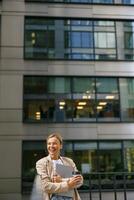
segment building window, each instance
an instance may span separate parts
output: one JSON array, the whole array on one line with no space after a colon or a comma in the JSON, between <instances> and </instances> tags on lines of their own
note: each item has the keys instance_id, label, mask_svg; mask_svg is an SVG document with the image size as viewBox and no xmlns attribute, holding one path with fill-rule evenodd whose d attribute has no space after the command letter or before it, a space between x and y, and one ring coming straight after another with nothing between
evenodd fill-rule
<instances>
[{"instance_id":1,"label":"building window","mask_svg":"<svg viewBox=\"0 0 134 200\"><path fill-rule=\"evenodd\" d=\"M102 20L80 19L59 19L39 17L26 17L25 24L25 40L24 55L25 59L40 59L55 60L53 59L62 60L122 60L134 60L134 25L134 21L124 21Z\"/></svg>"},{"instance_id":2,"label":"building window","mask_svg":"<svg viewBox=\"0 0 134 200\"><path fill-rule=\"evenodd\" d=\"M127 4L130 5L128 4L133 5L134 4L134 0L122 0L123 4Z\"/></svg>"},{"instance_id":3,"label":"building window","mask_svg":"<svg viewBox=\"0 0 134 200\"><path fill-rule=\"evenodd\" d=\"M44 58L53 58L55 53L54 52L55 46L54 27L55 27L54 20L50 20L42 19L33 18L30 20L26 18L25 23L25 58L33 58L37 59Z\"/></svg>"},{"instance_id":4,"label":"building window","mask_svg":"<svg viewBox=\"0 0 134 200\"><path fill-rule=\"evenodd\" d=\"M73 121L96 121L95 102L95 79L93 78L88 78L76 77L78 78L73 78Z\"/></svg>"},{"instance_id":5,"label":"building window","mask_svg":"<svg viewBox=\"0 0 134 200\"><path fill-rule=\"evenodd\" d=\"M105 122L118 122L120 121L125 122L134 120L134 106L133 102L134 96L134 79L130 78L98 77L57 77L35 76L24 76L24 105L23 118L25 122Z\"/></svg>"},{"instance_id":6,"label":"building window","mask_svg":"<svg viewBox=\"0 0 134 200\"><path fill-rule=\"evenodd\" d=\"M122 154L121 146L121 142L106 141L107 142L100 142L99 145L99 163L100 171L103 172L113 172L117 171L115 172L123 171Z\"/></svg>"},{"instance_id":7,"label":"building window","mask_svg":"<svg viewBox=\"0 0 134 200\"><path fill-rule=\"evenodd\" d=\"M94 31L95 49L95 59L98 60L111 60L116 59L116 41L115 36L116 38L115 31L115 23L112 21L101 21L97 20L99 21L94 21Z\"/></svg>"},{"instance_id":8,"label":"building window","mask_svg":"<svg viewBox=\"0 0 134 200\"><path fill-rule=\"evenodd\" d=\"M27 77L25 82L24 80L24 120L33 121L46 121L55 122L70 121L72 118L72 104L70 88L71 87L70 82L70 78L60 77L53 77L45 78L43 82L42 78L44 77L38 77L36 80L36 77L32 77L33 81L29 81L32 79L31 78ZM35 89L33 88L33 83L34 82ZM28 94L27 92L29 89L30 93ZM42 85L39 84L42 82ZM27 83L28 85L28 90L27 87ZM42 93L39 92L42 91ZM30 88L31 85L31 90ZM33 91L32 93L30 92Z\"/></svg>"},{"instance_id":9,"label":"building window","mask_svg":"<svg viewBox=\"0 0 134 200\"><path fill-rule=\"evenodd\" d=\"M124 51L125 56L124 56L126 60L133 60L134 58L134 50L133 52L134 48L134 22L127 21L123 23L124 31L124 43L125 53Z\"/></svg>"},{"instance_id":10,"label":"building window","mask_svg":"<svg viewBox=\"0 0 134 200\"><path fill-rule=\"evenodd\" d=\"M124 144L124 164L125 170L129 172L133 172L134 170L134 161L133 163L134 157L134 141L125 141Z\"/></svg>"},{"instance_id":11,"label":"building window","mask_svg":"<svg viewBox=\"0 0 134 200\"><path fill-rule=\"evenodd\" d=\"M39 142L33 141L24 141L23 144L22 148L23 152L22 163L22 185L23 193L27 193L31 191L33 184L34 178L36 174L36 167L35 169L36 161L38 160L48 154L44 148L44 141L37 141Z\"/></svg>"},{"instance_id":12,"label":"building window","mask_svg":"<svg viewBox=\"0 0 134 200\"><path fill-rule=\"evenodd\" d=\"M84 3L95 4L93 3L97 4L95 3L100 4L112 4L113 2L113 0L46 0L48 1L44 0L24 0L27 2L37 2L48 3L49 2L54 3L58 2L59 3L77 3L86 4Z\"/></svg>"},{"instance_id":13,"label":"building window","mask_svg":"<svg viewBox=\"0 0 134 200\"><path fill-rule=\"evenodd\" d=\"M49 2L53 3L57 3L55 2L60 3L71 3L75 4L75 3L79 4L77 3L82 4L109 4L107 5L111 4L115 4L130 5L134 5L134 0L119 0L121 1L115 0L24 0L27 2L31 2L46 3L51 3ZM0 0L1 1L3 0Z\"/></svg>"},{"instance_id":14,"label":"building window","mask_svg":"<svg viewBox=\"0 0 134 200\"><path fill-rule=\"evenodd\" d=\"M120 81L120 85L119 83L120 88L120 92L121 106L121 113L122 121L133 121L134 117L134 79L128 78L121 78Z\"/></svg>"},{"instance_id":15,"label":"building window","mask_svg":"<svg viewBox=\"0 0 134 200\"><path fill-rule=\"evenodd\" d=\"M98 121L120 121L119 99L118 82L117 78L98 78L96 79L97 99L97 115Z\"/></svg>"},{"instance_id":16,"label":"building window","mask_svg":"<svg viewBox=\"0 0 134 200\"><path fill-rule=\"evenodd\" d=\"M25 59L55 59L88 60L112 60L116 59L116 44L115 40L116 36L115 29L115 23L112 21L99 21L101 20L96 21L84 19L85 20L75 19L76 20L70 19L54 19L44 18L26 17L25 24L25 55L24 53Z\"/></svg>"}]
</instances>

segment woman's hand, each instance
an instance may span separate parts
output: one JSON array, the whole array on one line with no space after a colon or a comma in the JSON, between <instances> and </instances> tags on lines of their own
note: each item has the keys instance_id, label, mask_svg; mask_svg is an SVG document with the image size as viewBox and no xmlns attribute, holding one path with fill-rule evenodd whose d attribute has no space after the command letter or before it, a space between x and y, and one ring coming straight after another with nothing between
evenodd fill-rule
<instances>
[{"instance_id":1,"label":"woman's hand","mask_svg":"<svg viewBox=\"0 0 134 200\"><path fill-rule=\"evenodd\" d=\"M80 175L76 175L72 177L68 180L68 185L69 189L72 189L78 186L82 180L82 176Z\"/></svg>"},{"instance_id":2,"label":"woman's hand","mask_svg":"<svg viewBox=\"0 0 134 200\"><path fill-rule=\"evenodd\" d=\"M53 175L52 181L55 183L59 183L62 182L62 177L59 175Z\"/></svg>"}]
</instances>

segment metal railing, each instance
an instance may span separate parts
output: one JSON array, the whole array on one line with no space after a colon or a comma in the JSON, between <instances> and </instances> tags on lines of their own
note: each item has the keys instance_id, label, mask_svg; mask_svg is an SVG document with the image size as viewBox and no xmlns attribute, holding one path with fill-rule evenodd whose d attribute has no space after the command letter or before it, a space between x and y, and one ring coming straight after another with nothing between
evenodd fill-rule
<instances>
[{"instance_id":1,"label":"metal railing","mask_svg":"<svg viewBox=\"0 0 134 200\"><path fill-rule=\"evenodd\" d=\"M86 176L86 185L84 185L83 186L80 191L80 194L82 198L82 200L88 200L86 199L93 200L106 200L104 199L111 200L119 200L117 199L126 200L130 200L130 198L128 198L128 193L133 191L134 192L134 173L124 172L111 172L109 173L90 173L88 176L88 180ZM84 187L90 188L88 190L87 188L84 192ZM106 197L106 194L109 196ZM85 180L84 183L85 184ZM87 194L86 192L87 190ZM134 195L134 193L132 194ZM109 195L107 194L111 194ZM122 197L119 197L120 196Z\"/></svg>"},{"instance_id":2,"label":"metal railing","mask_svg":"<svg viewBox=\"0 0 134 200\"><path fill-rule=\"evenodd\" d=\"M94 173L95 172L88 174L84 175L84 183L82 187L79 190L80 195L82 200L134 200L134 172L131 173L127 172L118 172L100 173L98 172ZM33 188L33 178L31 179L27 177L26 176L24 180L23 178L22 187L22 194L25 195L30 195ZM131 196L130 194L131 192Z\"/></svg>"}]
</instances>

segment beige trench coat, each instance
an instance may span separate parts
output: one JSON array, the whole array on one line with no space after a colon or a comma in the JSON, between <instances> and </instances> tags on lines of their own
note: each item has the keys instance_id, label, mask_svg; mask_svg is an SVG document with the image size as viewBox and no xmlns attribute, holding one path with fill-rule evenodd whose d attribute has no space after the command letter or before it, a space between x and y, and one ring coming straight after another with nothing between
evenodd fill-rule
<instances>
[{"instance_id":1,"label":"beige trench coat","mask_svg":"<svg viewBox=\"0 0 134 200\"><path fill-rule=\"evenodd\" d=\"M43 200L50 200L51 195L54 193L66 192L69 191L67 181L64 181L60 183L54 183L50 180L52 180L53 172L53 164L51 159L50 156L48 156L43 158L38 161L37 160L36 167L38 176L39 175L41 179L42 190L43 196ZM60 157L64 165L70 166L75 170L73 171L77 170L76 166L72 159L65 157ZM74 189L74 191L73 200L81 200L81 199L78 193L77 189Z\"/></svg>"}]
</instances>

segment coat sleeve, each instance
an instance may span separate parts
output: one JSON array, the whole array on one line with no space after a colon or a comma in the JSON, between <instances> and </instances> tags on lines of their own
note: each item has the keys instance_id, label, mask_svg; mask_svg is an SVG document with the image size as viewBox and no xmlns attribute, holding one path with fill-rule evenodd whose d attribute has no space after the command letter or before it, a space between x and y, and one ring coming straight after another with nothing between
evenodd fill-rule
<instances>
[{"instance_id":1,"label":"coat sleeve","mask_svg":"<svg viewBox=\"0 0 134 200\"><path fill-rule=\"evenodd\" d=\"M50 176L48 175L47 168L47 162L42 160L38 160L40 161L37 161L36 166L37 174L40 175L42 186L43 191L47 192L48 193L56 193L67 192L69 190L67 181L66 181L59 183L53 183L51 180Z\"/></svg>"}]
</instances>

